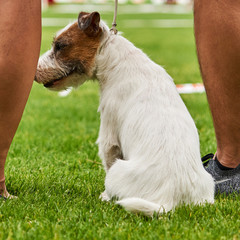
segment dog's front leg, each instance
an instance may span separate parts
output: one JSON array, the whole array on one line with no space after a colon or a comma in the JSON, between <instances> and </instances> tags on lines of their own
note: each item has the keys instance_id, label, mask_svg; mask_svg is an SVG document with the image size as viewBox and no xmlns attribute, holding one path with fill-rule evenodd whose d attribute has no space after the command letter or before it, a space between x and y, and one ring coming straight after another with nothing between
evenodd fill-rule
<instances>
[{"instance_id":1,"label":"dog's front leg","mask_svg":"<svg viewBox=\"0 0 240 240\"><path fill-rule=\"evenodd\" d=\"M111 199L108 195L106 191L106 190L100 194L99 199L101 199L103 201L107 201L107 202L111 200Z\"/></svg>"},{"instance_id":2,"label":"dog's front leg","mask_svg":"<svg viewBox=\"0 0 240 240\"><path fill-rule=\"evenodd\" d=\"M114 120L114 117L109 114L103 114L103 109L100 108L101 116L101 122L98 140L97 140L99 151L99 155L102 160L103 165L107 174L108 171L114 163L115 163L116 159L123 159L123 156L118 138L117 129L117 125ZM111 199L110 198L105 190L100 196L101 201L108 201Z\"/></svg>"},{"instance_id":3,"label":"dog's front leg","mask_svg":"<svg viewBox=\"0 0 240 240\"><path fill-rule=\"evenodd\" d=\"M107 145L101 145L99 142L99 154L102 159L103 163L103 164L105 168L106 174L110 168L114 163L116 160L117 159L122 159L123 157L120 147L116 145L112 145L107 147ZM110 201L110 198L107 193L106 190L103 192L102 192L99 198L103 201Z\"/></svg>"}]
</instances>

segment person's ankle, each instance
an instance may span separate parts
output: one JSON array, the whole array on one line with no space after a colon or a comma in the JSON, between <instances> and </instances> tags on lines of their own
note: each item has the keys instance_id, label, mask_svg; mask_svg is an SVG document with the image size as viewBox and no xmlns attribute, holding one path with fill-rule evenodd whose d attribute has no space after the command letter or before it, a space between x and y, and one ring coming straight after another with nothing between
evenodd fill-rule
<instances>
[{"instance_id":1,"label":"person's ankle","mask_svg":"<svg viewBox=\"0 0 240 240\"><path fill-rule=\"evenodd\" d=\"M234 168L238 167L238 166L240 163L240 156L234 156L230 154L224 154L222 153L218 150L216 154L215 155L215 159L216 157L219 164L220 162L220 166L221 164L223 168L225 167L230 169L234 169Z\"/></svg>"},{"instance_id":2,"label":"person's ankle","mask_svg":"<svg viewBox=\"0 0 240 240\"><path fill-rule=\"evenodd\" d=\"M220 163L216 155L214 159L215 160L218 167L220 169L224 171L226 171L234 169L235 168L230 168L225 166Z\"/></svg>"},{"instance_id":3,"label":"person's ankle","mask_svg":"<svg viewBox=\"0 0 240 240\"><path fill-rule=\"evenodd\" d=\"M1 193L5 191L6 187L5 182L5 177L1 179L0 180L0 196L1 194Z\"/></svg>"}]
</instances>

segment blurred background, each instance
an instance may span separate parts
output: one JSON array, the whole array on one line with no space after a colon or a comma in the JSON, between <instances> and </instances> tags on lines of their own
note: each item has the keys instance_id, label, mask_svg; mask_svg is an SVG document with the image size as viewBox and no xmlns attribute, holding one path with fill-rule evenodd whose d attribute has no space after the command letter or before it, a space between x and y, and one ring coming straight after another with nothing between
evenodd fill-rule
<instances>
[{"instance_id":1,"label":"blurred background","mask_svg":"<svg viewBox=\"0 0 240 240\"><path fill-rule=\"evenodd\" d=\"M176 84L189 83L197 83L201 82L196 55L193 25L193 0L119 0L117 20L117 28L123 35L146 53L152 60L161 65L163 65L174 79ZM42 0L43 7L42 20L43 31L42 34L42 43L41 54L50 48L52 40L56 32L71 22L76 21L78 16L79 12L83 11L87 12L98 11L105 22L111 27L114 11L114 0Z\"/></svg>"},{"instance_id":2,"label":"blurred background","mask_svg":"<svg viewBox=\"0 0 240 240\"><path fill-rule=\"evenodd\" d=\"M81 86L63 97L57 92L47 90L40 84L34 83L21 123L16 134L8 156L10 161L5 171L8 178L8 189L13 194L19 196L20 201L2 202L0 218L0 239L108 239L117 234L116 239L164 239L168 238L183 239L187 236L194 236L199 239L204 235L209 236L206 220L209 216L204 213L208 211L215 213L216 208L226 208L222 201L214 208L206 207L203 213L198 207L190 210L184 206L177 214L164 216L157 221L148 220L129 215L116 206L100 203L99 196L104 189L104 178L105 174L98 156L98 148L96 144L100 122L100 117L98 112L99 98L99 87L97 81L88 81ZM192 2L188 0L119 0L117 23L117 28L119 32L136 46L141 49L156 63L163 66L177 84L189 83L194 84L202 82L197 58L193 24ZM105 22L111 27L114 10L114 0L84 0L76 1L44 0L42 15L42 32L41 55L51 48L54 36L61 29L69 23L77 20L80 11L88 12L98 11ZM213 128L205 93L180 94L197 125L200 138L201 155L211 152L215 152L216 148ZM217 227L213 227L213 232L219 232L219 221L214 221ZM229 214L231 219L234 233L238 231L237 226ZM221 218L226 217L219 212L217 216ZM198 218L206 215L199 224ZM192 227L192 232L188 232L189 223Z\"/></svg>"},{"instance_id":3,"label":"blurred background","mask_svg":"<svg viewBox=\"0 0 240 240\"><path fill-rule=\"evenodd\" d=\"M200 133L201 149L205 153L215 149L214 133L208 108L206 97L202 83L196 51L194 34L193 11L193 0L119 0L117 20L117 28L120 33L137 47L141 49L156 63L164 67L171 76L177 86L189 84L198 88L200 84L200 91L194 94L191 88L188 94L180 94L194 119ZM114 12L114 0L43 0L42 25L42 36L41 55L51 48L53 38L58 31L68 24L77 20L79 12L83 11L87 12L98 11L105 22L111 28ZM56 113L58 121L60 112L59 108L63 109L62 116L65 120L69 108L81 108L78 113L83 115L83 119L91 117L95 120L99 99L99 88L96 82L89 81L79 88L69 94L66 94L64 99L60 100L58 93L46 91L42 86L35 84L31 93L32 104L36 101L35 112L37 107L40 115L39 100L43 109L51 109L51 120L53 117L53 112L58 104L61 105L58 109ZM92 141L94 142L97 136L98 121L92 123L88 118L82 130L86 135L86 131L94 132ZM72 124L69 122L70 125L75 125L77 120ZM64 130L58 129L59 134ZM91 123L95 127L87 126ZM54 105L50 108L49 103ZM84 116L85 107L87 112Z\"/></svg>"},{"instance_id":4,"label":"blurred background","mask_svg":"<svg viewBox=\"0 0 240 240\"><path fill-rule=\"evenodd\" d=\"M134 4L149 3L160 4L164 3L169 4L191 4L192 2L192 0L118 0L119 4L123 4L130 3ZM55 3L106 3L113 2L113 0L43 0L44 7Z\"/></svg>"}]
</instances>

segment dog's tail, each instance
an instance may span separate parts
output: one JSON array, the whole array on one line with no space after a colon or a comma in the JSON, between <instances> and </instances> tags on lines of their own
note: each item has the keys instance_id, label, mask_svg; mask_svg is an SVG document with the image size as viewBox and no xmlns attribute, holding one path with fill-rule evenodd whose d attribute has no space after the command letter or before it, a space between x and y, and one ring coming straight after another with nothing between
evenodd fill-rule
<instances>
[{"instance_id":1,"label":"dog's tail","mask_svg":"<svg viewBox=\"0 0 240 240\"><path fill-rule=\"evenodd\" d=\"M158 204L139 198L131 197L133 198L127 198L117 201L117 205L118 204L122 206L128 211L135 213L140 213L140 212L147 216L153 216L154 213L158 213L156 214L163 213L166 209L165 210L164 207Z\"/></svg>"}]
</instances>

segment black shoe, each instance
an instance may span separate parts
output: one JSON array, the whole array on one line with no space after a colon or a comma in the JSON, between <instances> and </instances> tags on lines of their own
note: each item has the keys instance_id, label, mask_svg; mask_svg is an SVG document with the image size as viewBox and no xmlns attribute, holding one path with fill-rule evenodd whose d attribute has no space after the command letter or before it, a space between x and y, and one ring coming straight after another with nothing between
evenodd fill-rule
<instances>
[{"instance_id":1,"label":"black shoe","mask_svg":"<svg viewBox=\"0 0 240 240\"><path fill-rule=\"evenodd\" d=\"M212 154L208 154L202 158L203 163L206 171L211 174L214 179L215 183L215 194L225 194L227 195L233 193L240 193L240 165L238 165L238 167L232 169L224 170L220 169L219 167L219 163L216 162L218 161L214 155Z\"/></svg>"}]
</instances>

